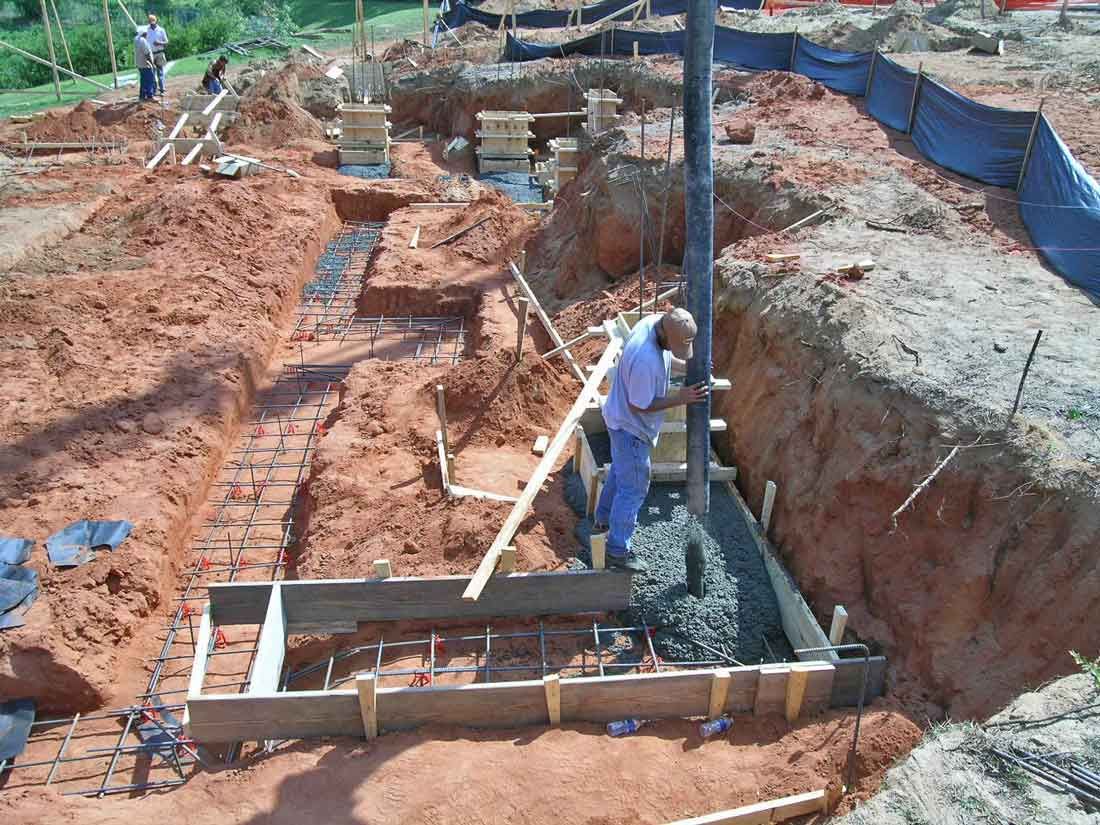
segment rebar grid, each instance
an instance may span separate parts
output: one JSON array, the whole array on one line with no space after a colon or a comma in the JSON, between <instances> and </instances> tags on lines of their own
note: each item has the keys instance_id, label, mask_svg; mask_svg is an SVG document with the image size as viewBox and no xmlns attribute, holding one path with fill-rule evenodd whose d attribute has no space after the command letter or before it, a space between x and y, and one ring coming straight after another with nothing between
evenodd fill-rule
<instances>
[{"instance_id":1,"label":"rebar grid","mask_svg":"<svg viewBox=\"0 0 1100 825\"><path fill-rule=\"evenodd\" d=\"M367 269L383 228L384 223L344 222L336 237L326 245L326 249L317 262L315 278L304 286L296 325L291 335L291 340L312 340L317 331L316 327L340 327L354 316L357 303L363 290Z\"/></svg>"}]
</instances>

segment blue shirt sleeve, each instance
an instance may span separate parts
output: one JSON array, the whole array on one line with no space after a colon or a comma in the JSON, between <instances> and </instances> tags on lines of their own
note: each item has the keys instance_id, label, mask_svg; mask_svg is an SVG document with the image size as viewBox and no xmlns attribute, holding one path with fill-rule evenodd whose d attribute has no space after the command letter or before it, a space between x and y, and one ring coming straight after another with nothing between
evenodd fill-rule
<instances>
[{"instance_id":1,"label":"blue shirt sleeve","mask_svg":"<svg viewBox=\"0 0 1100 825\"><path fill-rule=\"evenodd\" d=\"M641 410L647 409L656 400L659 383L654 375L652 359L639 358L632 364L628 375L624 375L627 398L630 405Z\"/></svg>"}]
</instances>

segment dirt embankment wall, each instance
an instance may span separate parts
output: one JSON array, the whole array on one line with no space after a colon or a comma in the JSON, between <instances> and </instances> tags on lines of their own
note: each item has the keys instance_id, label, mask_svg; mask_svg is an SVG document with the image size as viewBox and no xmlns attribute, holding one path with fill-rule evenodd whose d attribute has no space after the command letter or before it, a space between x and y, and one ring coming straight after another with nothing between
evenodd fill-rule
<instances>
[{"instance_id":1,"label":"dirt embankment wall","mask_svg":"<svg viewBox=\"0 0 1100 825\"><path fill-rule=\"evenodd\" d=\"M1094 612L1100 557L1100 497L1094 469L1059 458L1054 437L1020 421L1004 432L977 432L941 397L933 402L844 352L841 325L829 322L827 296L797 311L767 297L764 283L725 279L720 261L716 279L715 373L731 378L735 390L719 398L714 414L726 418L730 430L720 438L727 460L739 466L738 484L755 510L760 507L766 479L779 484L771 535L822 623L826 624L836 603L848 607L850 630L891 657L899 695L935 717L947 712L956 719L992 713L1026 687L1074 670L1067 649L1095 652ZM891 515L957 444L972 445L981 436L977 446L962 448L893 528Z\"/></svg>"}]
</instances>

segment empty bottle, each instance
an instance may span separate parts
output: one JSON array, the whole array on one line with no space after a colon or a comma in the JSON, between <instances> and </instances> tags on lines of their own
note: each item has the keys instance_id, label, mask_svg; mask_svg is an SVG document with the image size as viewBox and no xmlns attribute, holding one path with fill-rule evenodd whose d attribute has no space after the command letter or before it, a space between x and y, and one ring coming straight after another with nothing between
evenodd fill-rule
<instances>
[{"instance_id":1,"label":"empty bottle","mask_svg":"<svg viewBox=\"0 0 1100 825\"><path fill-rule=\"evenodd\" d=\"M726 732L732 728L733 720L726 716L723 716L716 719L704 722L700 726L700 736L704 739Z\"/></svg>"},{"instance_id":2,"label":"empty bottle","mask_svg":"<svg viewBox=\"0 0 1100 825\"><path fill-rule=\"evenodd\" d=\"M636 719L625 719L627 720L614 721L607 724L607 731L609 735L616 737L631 734L635 732L644 724L644 720Z\"/></svg>"}]
</instances>

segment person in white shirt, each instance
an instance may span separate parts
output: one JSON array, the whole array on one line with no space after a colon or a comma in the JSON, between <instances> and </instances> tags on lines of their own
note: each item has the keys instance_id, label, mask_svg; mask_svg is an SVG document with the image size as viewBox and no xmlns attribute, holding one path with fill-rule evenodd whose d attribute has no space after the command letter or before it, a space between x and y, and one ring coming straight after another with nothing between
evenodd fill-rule
<instances>
[{"instance_id":1,"label":"person in white shirt","mask_svg":"<svg viewBox=\"0 0 1100 825\"><path fill-rule=\"evenodd\" d=\"M134 43L135 57L135 65L139 73L139 100L151 100L155 98L156 84L154 76L154 63L152 50L149 44L147 32L138 28Z\"/></svg>"},{"instance_id":2,"label":"person in white shirt","mask_svg":"<svg viewBox=\"0 0 1100 825\"><path fill-rule=\"evenodd\" d=\"M165 76L166 56L165 51L168 44L168 37L163 27L158 24L158 17L154 14L148 14L148 38L154 60L156 80L159 92L162 96L165 91Z\"/></svg>"}]
</instances>

